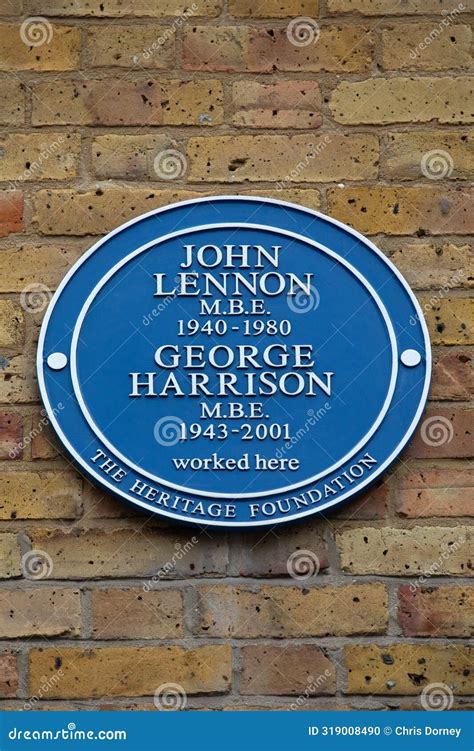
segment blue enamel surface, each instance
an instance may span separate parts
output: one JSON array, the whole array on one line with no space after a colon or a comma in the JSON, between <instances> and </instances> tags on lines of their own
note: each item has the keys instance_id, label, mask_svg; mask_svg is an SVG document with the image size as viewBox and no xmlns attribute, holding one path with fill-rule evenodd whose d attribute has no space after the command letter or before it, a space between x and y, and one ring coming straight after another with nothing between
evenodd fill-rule
<instances>
[{"instance_id":1,"label":"blue enamel surface","mask_svg":"<svg viewBox=\"0 0 474 751\"><path fill-rule=\"evenodd\" d=\"M138 499L128 492L131 480L137 478L172 495L176 485L189 489L184 495L205 510L195 521L212 521L206 510L217 500L205 496L209 492L230 497L252 493L258 502L282 500L331 482L369 453L378 463L360 478L344 482L352 496L363 483L377 478L380 468L415 429L414 421L426 396L427 364L425 332L412 296L384 259L352 231L294 206L236 198L172 206L166 211L143 217L109 237L79 266L54 301L54 307L45 329L40 371L50 353L65 352L70 365L58 372L44 366L43 396L49 411L56 410L54 424L68 441L66 447L87 475L96 472L91 460L98 447L124 467L122 457L137 466L121 483L112 483L104 474L92 477L133 504ZM170 415L183 422L199 422L199 397L130 398L130 371L156 371L156 388L162 386L168 374L153 361L156 348L163 344L181 345L190 343L207 347L223 344L235 350L242 344L257 344L260 353L269 344L311 344L314 355L312 370L323 378L323 373L333 372L333 396L273 395L253 398L263 401L267 424L287 424L293 440L244 441L232 433L222 442L201 439L161 446L153 436L157 421ZM255 339L230 330L224 337L200 335L185 340L176 336L178 319L198 318L200 296L177 298L156 312L161 300L154 297L154 273L161 272L172 280L180 270L184 243L218 245L247 243L283 246L279 272L300 275L313 272L318 301L306 314L292 309L286 294L268 298L269 318L291 321L290 336L261 335ZM188 458L209 456L214 450L218 456L238 459L244 450L251 456L299 458L298 470L204 472L174 469L171 459L177 456ZM154 245L128 261L99 290L85 315L77 345L77 369L80 391L96 431L87 423L73 390L70 369L72 334L87 297L113 267L147 242ZM387 313L396 338L397 377L390 407L376 433L347 462L339 463L372 427L384 404L390 384L393 353L386 321L367 286L373 287ZM302 240L286 237L280 230L296 233L329 249L359 272L368 285L359 280L343 263ZM202 225L234 223L242 227L203 230L161 242L162 236ZM322 501L300 510L317 512L322 503L338 503L346 492L333 482ZM407 368L400 363L400 353L409 348L420 352L423 361L415 368ZM237 499L234 523L253 524L248 502ZM175 508L172 517L193 522L193 515ZM138 498L149 510L167 513L167 508ZM207 366L201 371L209 375L211 389L215 386L216 369ZM186 392L187 376L184 367L177 372L178 381ZM308 418L322 408L325 414L307 428ZM316 481L309 480L336 464L338 469ZM272 524L291 515L278 512L268 520ZM273 229L247 229L248 224L265 225ZM241 298L250 305L250 292ZM225 268L205 269L219 274ZM258 273L273 271L270 264ZM248 278L251 270L238 269ZM210 397L205 400L211 405L218 399ZM109 445L97 437L100 431ZM297 489L280 492L295 485Z\"/></svg>"}]
</instances>

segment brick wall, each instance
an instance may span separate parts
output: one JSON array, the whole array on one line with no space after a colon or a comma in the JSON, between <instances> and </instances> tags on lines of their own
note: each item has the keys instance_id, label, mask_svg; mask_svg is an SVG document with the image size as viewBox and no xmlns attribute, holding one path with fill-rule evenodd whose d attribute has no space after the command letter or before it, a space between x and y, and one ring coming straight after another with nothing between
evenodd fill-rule
<instances>
[{"instance_id":1,"label":"brick wall","mask_svg":"<svg viewBox=\"0 0 474 751\"><path fill-rule=\"evenodd\" d=\"M472 257L468 256L474 213L468 211L470 151L470 0L319 0L272 0L48 0L0 0L0 179L0 390L0 693L2 707L154 707L154 693L163 684L178 684L190 707L410 708L435 701L432 684L441 684L447 705L467 706L474 693L467 640L474 624L468 517L473 514L472 369ZM191 531L137 514L88 485L61 454L40 410L33 362L38 329L48 299L65 272L99 235L150 209L206 193L264 194L318 208L368 234L402 271L422 301L435 349L431 403L413 442L381 484L336 514L263 533ZM297 555L305 558L311 577L290 568Z\"/></svg>"}]
</instances>

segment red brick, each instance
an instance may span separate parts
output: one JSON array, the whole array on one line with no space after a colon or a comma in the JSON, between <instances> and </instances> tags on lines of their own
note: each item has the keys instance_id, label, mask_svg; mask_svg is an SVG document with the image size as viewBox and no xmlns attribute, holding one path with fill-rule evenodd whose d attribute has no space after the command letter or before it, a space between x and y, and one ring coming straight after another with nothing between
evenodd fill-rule
<instances>
[{"instance_id":1,"label":"red brick","mask_svg":"<svg viewBox=\"0 0 474 751\"><path fill-rule=\"evenodd\" d=\"M18 678L17 659L15 654L11 652L0 652L0 698L12 698L16 696L18 687Z\"/></svg>"},{"instance_id":2,"label":"red brick","mask_svg":"<svg viewBox=\"0 0 474 751\"><path fill-rule=\"evenodd\" d=\"M52 459L60 455L59 443L46 415L45 410L41 410L33 414L32 419L32 429L31 456L32 460Z\"/></svg>"},{"instance_id":3,"label":"red brick","mask_svg":"<svg viewBox=\"0 0 474 751\"><path fill-rule=\"evenodd\" d=\"M133 125L137 126L166 125L198 125L219 124L222 120L222 86L220 82L208 80L173 80L160 81L152 78L131 81L124 78L111 78L102 80L84 79L75 81L57 80L39 83L34 87L32 120L34 125L61 124L102 125Z\"/></svg>"},{"instance_id":4,"label":"red brick","mask_svg":"<svg viewBox=\"0 0 474 751\"><path fill-rule=\"evenodd\" d=\"M415 585L402 585L398 591L399 604L398 617L404 635L410 637L469 637L474 635L474 589L461 586L420 587Z\"/></svg>"},{"instance_id":5,"label":"red brick","mask_svg":"<svg viewBox=\"0 0 474 751\"><path fill-rule=\"evenodd\" d=\"M474 372L472 358L469 350L464 350L456 352L444 351L440 354L435 356L433 361L432 382L430 392L430 398L433 400L457 400L468 401L474 393Z\"/></svg>"},{"instance_id":6,"label":"red brick","mask_svg":"<svg viewBox=\"0 0 474 751\"><path fill-rule=\"evenodd\" d=\"M270 128L317 128L322 124L321 107L321 95L318 82L306 80L277 81L273 83L264 83L246 80L234 83L232 91L233 104L235 109L233 120L234 125L241 127Z\"/></svg>"},{"instance_id":7,"label":"red brick","mask_svg":"<svg viewBox=\"0 0 474 751\"><path fill-rule=\"evenodd\" d=\"M229 538L231 569L232 575L261 577L276 576L289 576L287 566L288 558L297 550L310 551L319 562L319 570L322 571L330 566L326 549L321 536L321 524L308 522L303 526L280 527L269 532L249 530L242 535L235 533Z\"/></svg>"},{"instance_id":8,"label":"red brick","mask_svg":"<svg viewBox=\"0 0 474 751\"><path fill-rule=\"evenodd\" d=\"M385 476L385 480L374 485L368 490L362 493L349 503L342 505L340 510L328 512L328 517L333 518L366 520L375 519L380 519L386 516L388 508L389 484L389 478Z\"/></svg>"},{"instance_id":9,"label":"red brick","mask_svg":"<svg viewBox=\"0 0 474 751\"><path fill-rule=\"evenodd\" d=\"M473 426L474 422L474 409L452 408L430 406L426 411L418 427L414 438L405 456L420 458L468 458L474 456Z\"/></svg>"},{"instance_id":10,"label":"red brick","mask_svg":"<svg viewBox=\"0 0 474 751\"><path fill-rule=\"evenodd\" d=\"M0 237L8 236L10 233L23 231L23 194L19 191L0 191Z\"/></svg>"},{"instance_id":11,"label":"red brick","mask_svg":"<svg viewBox=\"0 0 474 751\"><path fill-rule=\"evenodd\" d=\"M363 27L323 27L314 30L315 42L305 46L299 46L292 43L287 33L287 28L254 28L246 26L195 26L185 29L183 44L183 66L184 70L215 71L269 72L280 71L311 71L360 72L369 70L373 52L373 40L369 31Z\"/></svg>"},{"instance_id":12,"label":"red brick","mask_svg":"<svg viewBox=\"0 0 474 751\"><path fill-rule=\"evenodd\" d=\"M252 645L244 647L241 651L243 664L240 692L245 695L263 694L274 695L304 695L306 691L311 695L330 695L335 693L335 682L336 672L335 667L319 647L308 645L275 646L271 645Z\"/></svg>"},{"instance_id":13,"label":"red brick","mask_svg":"<svg viewBox=\"0 0 474 751\"><path fill-rule=\"evenodd\" d=\"M23 455L23 448L22 444L23 432L23 420L20 414L8 412L0 412L0 459L21 459Z\"/></svg>"},{"instance_id":14,"label":"red brick","mask_svg":"<svg viewBox=\"0 0 474 751\"><path fill-rule=\"evenodd\" d=\"M184 618L181 592L170 589L144 591L142 587L124 589L120 588L96 589L91 593L93 626L92 637L96 639L170 639L184 637L183 622Z\"/></svg>"},{"instance_id":15,"label":"red brick","mask_svg":"<svg viewBox=\"0 0 474 751\"><path fill-rule=\"evenodd\" d=\"M289 29L275 29L270 35L267 29L259 29L251 32L247 65L247 69L263 72L284 71L327 71L341 73L362 72L370 70L373 56L373 38L369 29L360 26L346 27L321 26L318 31L319 35L315 42L307 46L295 46L289 39Z\"/></svg>"},{"instance_id":16,"label":"red brick","mask_svg":"<svg viewBox=\"0 0 474 751\"><path fill-rule=\"evenodd\" d=\"M434 517L453 517L474 516L474 470L463 466L457 469L446 468L442 469L435 469L425 468L414 471L401 478L396 500L396 508L399 515L411 518Z\"/></svg>"}]
</instances>

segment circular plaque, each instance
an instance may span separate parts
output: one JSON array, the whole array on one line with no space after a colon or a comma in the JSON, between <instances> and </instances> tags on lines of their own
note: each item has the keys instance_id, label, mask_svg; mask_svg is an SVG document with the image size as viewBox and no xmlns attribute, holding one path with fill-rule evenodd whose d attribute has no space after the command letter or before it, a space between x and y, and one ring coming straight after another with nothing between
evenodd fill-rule
<instances>
[{"instance_id":1,"label":"circular plaque","mask_svg":"<svg viewBox=\"0 0 474 751\"><path fill-rule=\"evenodd\" d=\"M118 228L87 251L63 280L47 311L38 348L38 375L43 402L60 440L83 473L110 492L144 510L189 523L234 527L277 524L323 511L347 501L381 475L409 441L426 403L430 374L430 348L426 326L416 299L399 272L369 240L336 220L292 204L264 198L216 197L183 202L150 212Z\"/></svg>"}]
</instances>

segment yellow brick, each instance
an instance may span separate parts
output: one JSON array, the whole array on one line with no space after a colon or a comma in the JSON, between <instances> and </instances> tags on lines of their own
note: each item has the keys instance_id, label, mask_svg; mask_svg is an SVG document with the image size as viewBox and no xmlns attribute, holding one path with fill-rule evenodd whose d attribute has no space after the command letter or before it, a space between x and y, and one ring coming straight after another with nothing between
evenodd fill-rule
<instances>
[{"instance_id":1,"label":"yellow brick","mask_svg":"<svg viewBox=\"0 0 474 751\"><path fill-rule=\"evenodd\" d=\"M48 698L101 698L105 696L153 696L160 685L171 682L179 684L187 694L223 693L229 690L231 682L231 645L199 647L187 650L179 646L127 647L111 647L90 649L76 648L63 648L33 649L30 653L30 678L29 687L30 695L36 695L45 676L51 678L61 667L62 675L58 682L49 681Z\"/></svg>"},{"instance_id":2,"label":"yellow brick","mask_svg":"<svg viewBox=\"0 0 474 751\"><path fill-rule=\"evenodd\" d=\"M441 19L438 23L434 22L419 24L398 24L382 30L382 67L386 70L412 69L425 70L442 70L458 68L469 69L471 64L470 50L472 33L469 26L460 24L443 24L448 19Z\"/></svg>"},{"instance_id":3,"label":"yellow brick","mask_svg":"<svg viewBox=\"0 0 474 751\"><path fill-rule=\"evenodd\" d=\"M24 341L24 316L22 308L16 303L12 301L4 299L0 301L0 346L5 347L16 347Z\"/></svg>"},{"instance_id":4,"label":"yellow brick","mask_svg":"<svg viewBox=\"0 0 474 751\"><path fill-rule=\"evenodd\" d=\"M92 67L108 66L143 69L168 69L172 67L175 47L175 29L172 25L162 26L148 24L144 26L109 26L105 34L102 26L93 26L88 28L86 53Z\"/></svg>"},{"instance_id":5,"label":"yellow brick","mask_svg":"<svg viewBox=\"0 0 474 751\"><path fill-rule=\"evenodd\" d=\"M433 131L416 131L408 133L387 133L387 147L382 150L381 161L381 174L390 179L415 179L419 180L430 179L471 179L474 169L473 137L469 132Z\"/></svg>"},{"instance_id":6,"label":"yellow brick","mask_svg":"<svg viewBox=\"0 0 474 751\"><path fill-rule=\"evenodd\" d=\"M420 302L429 328L432 345L465 345L474 344L474 299L447 297L434 293L432 297L421 297Z\"/></svg>"},{"instance_id":7,"label":"yellow brick","mask_svg":"<svg viewBox=\"0 0 474 751\"><path fill-rule=\"evenodd\" d=\"M126 189L113 188L105 190L99 189L93 192L79 193L75 190L39 190L34 197L35 212L33 220L41 234L64 235L78 235L91 234L102 235L134 217L156 208L163 207L175 202L187 200L208 195L207 193L188 190L178 190ZM261 195L298 203L310 208L319 208L319 193L315 190L273 190L263 189L258 191L238 190L241 195ZM216 195L216 191L212 191L211 195Z\"/></svg>"},{"instance_id":8,"label":"yellow brick","mask_svg":"<svg viewBox=\"0 0 474 751\"><path fill-rule=\"evenodd\" d=\"M446 244L439 248L434 245L425 243L417 244L409 243L401 247L391 255L391 259L407 280L413 289L425 289L430 287L447 290L459 287L470 287L474 285L474 260L472 249L469 244L462 245Z\"/></svg>"},{"instance_id":9,"label":"yellow brick","mask_svg":"<svg viewBox=\"0 0 474 751\"><path fill-rule=\"evenodd\" d=\"M81 32L79 28L62 26L45 21L27 20L22 24L0 24L0 33L2 40L2 44L0 48L0 70L8 71L21 70L48 71L64 71L78 68L80 56ZM37 42L44 38L44 43L30 45L29 41Z\"/></svg>"},{"instance_id":10,"label":"yellow brick","mask_svg":"<svg viewBox=\"0 0 474 751\"><path fill-rule=\"evenodd\" d=\"M347 136L331 133L322 135L280 136L225 136L189 139L188 150L190 163L189 176L190 181L227 182L279 181L283 183L331 181L344 179L361 180L377 176L378 150L378 137L368 134Z\"/></svg>"},{"instance_id":11,"label":"yellow brick","mask_svg":"<svg viewBox=\"0 0 474 751\"><path fill-rule=\"evenodd\" d=\"M471 209L471 191L428 185L424 187L359 187L329 189L327 198L329 214L367 234L383 233L396 235L457 234L470 234L474 228L474 214Z\"/></svg>"},{"instance_id":12,"label":"yellow brick","mask_svg":"<svg viewBox=\"0 0 474 751\"><path fill-rule=\"evenodd\" d=\"M388 617L386 589L381 583L372 585L322 586L306 588L279 586L261 586L252 590L247 588L219 585L199 587L200 632L205 635L225 638L296 637L382 633L386 630Z\"/></svg>"},{"instance_id":13,"label":"yellow brick","mask_svg":"<svg viewBox=\"0 0 474 751\"><path fill-rule=\"evenodd\" d=\"M128 180L149 178L153 180L160 180L159 166L160 162L160 155L166 156L165 152L170 150L179 151L177 143L165 135L103 135L94 139L91 149L93 170L96 176L100 178L108 178L121 177ZM185 173L185 162L183 154L183 177ZM179 172L181 167L178 161Z\"/></svg>"},{"instance_id":14,"label":"yellow brick","mask_svg":"<svg viewBox=\"0 0 474 751\"><path fill-rule=\"evenodd\" d=\"M472 78L467 77L457 78L449 77L431 78L396 77L388 79L384 78L374 78L357 82L342 81L335 89L330 100L330 108L334 118L337 122L345 124L379 124L405 122L429 122L436 119L439 123L470 123L473 117L467 104L472 98Z\"/></svg>"},{"instance_id":15,"label":"yellow brick","mask_svg":"<svg viewBox=\"0 0 474 751\"><path fill-rule=\"evenodd\" d=\"M260 196L271 198L280 201L284 201L301 205L306 208L315 210L319 209L321 204L319 191L312 189L290 189L272 190L263 188L259 190L243 190L239 188L234 188L232 192L238 195Z\"/></svg>"},{"instance_id":16,"label":"yellow brick","mask_svg":"<svg viewBox=\"0 0 474 751\"><path fill-rule=\"evenodd\" d=\"M472 533L468 527L430 527L416 526L409 529L387 528L361 528L344 530L338 533L336 539L341 557L341 565L343 569L355 574L415 575L426 574L433 570L435 575L469 575L469 559Z\"/></svg>"},{"instance_id":17,"label":"yellow brick","mask_svg":"<svg viewBox=\"0 0 474 751\"><path fill-rule=\"evenodd\" d=\"M6 125L11 124L23 124L25 117L25 98L24 87L20 82L13 78L2 79L0 90L0 124Z\"/></svg>"},{"instance_id":18,"label":"yellow brick","mask_svg":"<svg viewBox=\"0 0 474 751\"><path fill-rule=\"evenodd\" d=\"M147 0L106 0L76 0L72 3L68 0L51 0L47 6L47 13L51 16L82 16L105 17L139 16L161 18L187 15L188 18L204 16L212 17L220 14L223 4L223 0L194 0L192 4L187 0L155 0L151 3ZM40 0L31 0L30 5L30 11L40 14L46 12L44 3Z\"/></svg>"},{"instance_id":19,"label":"yellow brick","mask_svg":"<svg viewBox=\"0 0 474 751\"><path fill-rule=\"evenodd\" d=\"M28 532L34 548L45 551L52 559L56 578L69 579L116 577L125 578L134 576L147 577L151 582L154 575L160 578L179 578L209 574L224 573L227 563L227 550L225 540L220 544L214 540L207 542L198 531L195 536L196 541L187 553L182 552L192 536L180 530L170 531L152 527L139 529L125 528L104 530L99 528L81 529L76 527L70 530L35 529ZM177 550L181 550L181 558L177 559Z\"/></svg>"},{"instance_id":20,"label":"yellow brick","mask_svg":"<svg viewBox=\"0 0 474 751\"><path fill-rule=\"evenodd\" d=\"M80 151L80 136L48 132L43 134L12 134L0 139L0 179L21 183L27 181L50 179L64 179L75 176L77 172L77 163Z\"/></svg>"},{"instance_id":21,"label":"yellow brick","mask_svg":"<svg viewBox=\"0 0 474 751\"><path fill-rule=\"evenodd\" d=\"M58 518L68 519L77 517L80 510L82 480L68 469L64 471L45 471L39 472L23 471L3 473L0 477L0 519L53 519Z\"/></svg>"},{"instance_id":22,"label":"yellow brick","mask_svg":"<svg viewBox=\"0 0 474 751\"><path fill-rule=\"evenodd\" d=\"M421 693L428 686L428 701L430 684L445 684L447 691L450 686L456 695L471 694L474 687L470 665L473 650L462 645L453 644L431 645L394 644L382 647L371 645L345 647L345 659L348 676L346 694L376 694L415 695ZM448 692L445 699L449 702Z\"/></svg>"},{"instance_id":23,"label":"yellow brick","mask_svg":"<svg viewBox=\"0 0 474 751\"><path fill-rule=\"evenodd\" d=\"M20 566L21 556L19 542L16 534L0 532L0 579L5 579L20 576L21 570Z\"/></svg>"},{"instance_id":24,"label":"yellow brick","mask_svg":"<svg viewBox=\"0 0 474 751\"><path fill-rule=\"evenodd\" d=\"M3 248L0 254L0 292L19 292L34 285L44 285L51 290L55 289L73 263L87 247L74 247L63 244L28 244L15 248Z\"/></svg>"},{"instance_id":25,"label":"yellow brick","mask_svg":"<svg viewBox=\"0 0 474 751\"><path fill-rule=\"evenodd\" d=\"M230 0L228 12L235 17L266 18L291 18L302 16L317 18L319 10L318 5L318 0L260 0L257 4L251 0Z\"/></svg>"},{"instance_id":26,"label":"yellow brick","mask_svg":"<svg viewBox=\"0 0 474 751\"><path fill-rule=\"evenodd\" d=\"M0 14L3 16L19 16L22 12L23 0L0 0Z\"/></svg>"},{"instance_id":27,"label":"yellow brick","mask_svg":"<svg viewBox=\"0 0 474 751\"><path fill-rule=\"evenodd\" d=\"M20 355L11 358L5 358L6 362L2 362L2 368L0 371L0 403L28 403L38 401L39 397L35 372L34 354Z\"/></svg>"},{"instance_id":28,"label":"yellow brick","mask_svg":"<svg viewBox=\"0 0 474 751\"><path fill-rule=\"evenodd\" d=\"M71 636L80 634L81 616L80 591L76 589L43 587L35 589L7 590L0 590L0 638L11 638L66 635Z\"/></svg>"}]
</instances>

